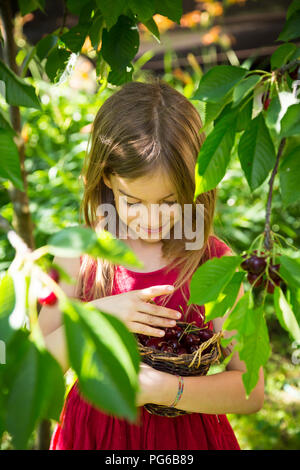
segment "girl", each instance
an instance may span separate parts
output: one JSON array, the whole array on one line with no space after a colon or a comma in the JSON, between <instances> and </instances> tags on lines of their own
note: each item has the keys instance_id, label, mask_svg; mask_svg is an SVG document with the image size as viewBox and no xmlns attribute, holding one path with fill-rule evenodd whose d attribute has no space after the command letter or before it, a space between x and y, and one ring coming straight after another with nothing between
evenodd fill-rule
<instances>
[{"instance_id":1,"label":"girl","mask_svg":"<svg viewBox=\"0 0 300 470\"><path fill-rule=\"evenodd\" d=\"M105 202L113 205L117 213L115 236L123 240L144 264L144 269L133 269L84 255L79 259L55 258L55 262L78 280L76 287L61 282L61 286L70 297L74 296L120 318L131 332L159 337L163 328L174 325L178 319L204 325L204 306L187 305L190 293L189 285L192 275L199 265L211 258L232 254L230 247L213 235L213 220L216 201L216 189L203 193L193 202L195 187L195 163L205 136L199 132L202 126L201 118L192 103L161 79L154 79L147 83L129 82L105 101L95 118L91 135L91 145L83 167L84 193L81 209L86 225L96 230L107 229L109 222L99 210ZM51 440L50 449L163 450L241 449L225 413L254 413L262 407L264 395L264 382L262 369L257 386L246 400L242 377L245 368L235 351L225 371L214 375L182 378L156 370L141 362L139 376L140 391L136 403L139 413L138 423L133 424L103 412L84 399L76 380L69 392ZM69 368L61 315L57 307L43 306L39 316L39 322L48 348L61 364L65 372ZM175 237L178 212L166 210L183 206L191 203L193 208L191 225L195 229L195 204L204 204L203 245L198 249L187 250L185 234ZM172 418L150 414L144 406L147 402L176 407L191 413ZM210 321L208 326L216 332L221 330L225 317ZM160 204L166 209L153 216L152 208ZM140 218L137 214L141 207L146 210ZM168 285L175 287L171 293L166 289ZM242 286L236 302L243 294ZM124 238L124 227L129 229ZM165 223L167 213L170 224ZM155 304L148 302L155 299Z\"/></svg>"}]
</instances>

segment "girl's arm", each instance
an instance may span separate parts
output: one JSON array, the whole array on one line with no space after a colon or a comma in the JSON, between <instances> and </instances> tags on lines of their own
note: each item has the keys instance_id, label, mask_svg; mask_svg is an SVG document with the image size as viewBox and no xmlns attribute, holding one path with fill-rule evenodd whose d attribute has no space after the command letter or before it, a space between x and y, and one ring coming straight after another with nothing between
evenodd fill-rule
<instances>
[{"instance_id":1,"label":"girl's arm","mask_svg":"<svg viewBox=\"0 0 300 470\"><path fill-rule=\"evenodd\" d=\"M224 372L206 376L192 377L184 377L184 388L183 393L178 403L175 408L197 413L218 414L236 413L237 414L248 414L256 412L262 408L264 401L264 380L263 367L259 371L259 379L257 385L252 391L247 401L242 379L242 375L246 370L244 362L239 359L238 351L235 351ZM154 399L152 402L160 405L169 406L175 399L178 387L178 377L163 372L155 371L159 373L156 390L153 391ZM213 320L214 332L220 331L225 320L231 312L229 312L223 317ZM245 292L242 284L234 305L230 311L232 311L240 298ZM228 332L224 330L224 338L230 337L236 334L235 330ZM236 342L233 339L228 348L232 350ZM231 255L231 253L226 253L226 255Z\"/></svg>"}]
</instances>

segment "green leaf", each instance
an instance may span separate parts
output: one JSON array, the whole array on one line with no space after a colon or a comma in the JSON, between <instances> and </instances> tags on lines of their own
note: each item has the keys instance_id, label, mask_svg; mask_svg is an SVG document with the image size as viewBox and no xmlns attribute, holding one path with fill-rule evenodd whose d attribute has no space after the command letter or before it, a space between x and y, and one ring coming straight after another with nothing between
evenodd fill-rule
<instances>
[{"instance_id":1,"label":"green leaf","mask_svg":"<svg viewBox=\"0 0 300 470\"><path fill-rule=\"evenodd\" d=\"M15 187L24 192L23 180L22 180L20 164L20 159L17 147L13 139L13 133L6 129L0 128L0 153L2 156L0 160L0 176L11 181Z\"/></svg>"},{"instance_id":2,"label":"green leaf","mask_svg":"<svg viewBox=\"0 0 300 470\"><path fill-rule=\"evenodd\" d=\"M252 320L255 326L255 330L243 337L242 346L239 352L240 359L245 362L247 370L242 376L242 377L246 392L246 397L248 398L251 392L255 387L258 381L260 368L265 365L270 355L271 351L267 326L263 313L263 306L261 306L252 310Z\"/></svg>"},{"instance_id":3,"label":"green leaf","mask_svg":"<svg viewBox=\"0 0 300 470\"><path fill-rule=\"evenodd\" d=\"M0 109L0 128L8 130L13 134L16 135L16 133L14 129L12 127L9 119L6 115L2 109Z\"/></svg>"},{"instance_id":4,"label":"green leaf","mask_svg":"<svg viewBox=\"0 0 300 470\"><path fill-rule=\"evenodd\" d=\"M257 117L250 122L240 139L238 147L238 155L241 165L250 188L253 191L263 183L267 177L270 171L274 166L276 157L274 145L267 127L261 112Z\"/></svg>"},{"instance_id":5,"label":"green leaf","mask_svg":"<svg viewBox=\"0 0 300 470\"><path fill-rule=\"evenodd\" d=\"M283 29L280 34L276 40L277 41L289 41L296 38L300 37L300 11L298 10L291 14L291 15L286 22Z\"/></svg>"},{"instance_id":6,"label":"green leaf","mask_svg":"<svg viewBox=\"0 0 300 470\"><path fill-rule=\"evenodd\" d=\"M104 27L102 35L102 47L101 49L103 57L113 70L118 70L123 68L130 64L131 60L135 57L139 47L139 34L137 26L130 18L123 15L119 17L117 24L113 26L109 32Z\"/></svg>"},{"instance_id":7,"label":"green leaf","mask_svg":"<svg viewBox=\"0 0 300 470\"><path fill-rule=\"evenodd\" d=\"M48 56L50 52L56 45L59 37L53 34L48 34L48 35L42 38L36 45L36 53L40 61L41 61Z\"/></svg>"},{"instance_id":8,"label":"green leaf","mask_svg":"<svg viewBox=\"0 0 300 470\"><path fill-rule=\"evenodd\" d=\"M222 256L220 259L215 257L207 261L198 268L194 273L192 277L190 286L191 294L189 300L188 305L194 303L198 305L203 305L218 298L218 297L232 278L235 272L237 267L242 262L242 258L239 256Z\"/></svg>"},{"instance_id":9,"label":"green leaf","mask_svg":"<svg viewBox=\"0 0 300 470\"><path fill-rule=\"evenodd\" d=\"M5 97L8 104L15 106L21 106L30 107L38 109L41 109L40 102L35 92L34 87L30 85L24 80L19 77L0 60L0 78L5 84Z\"/></svg>"},{"instance_id":10,"label":"green leaf","mask_svg":"<svg viewBox=\"0 0 300 470\"><path fill-rule=\"evenodd\" d=\"M280 287L276 286L274 290L273 296L274 300L274 306L277 317L281 326L290 333L290 334L295 340L300 341L300 328L292 309Z\"/></svg>"},{"instance_id":11,"label":"green leaf","mask_svg":"<svg viewBox=\"0 0 300 470\"><path fill-rule=\"evenodd\" d=\"M12 436L12 444L17 450L26 448L29 439L36 425L42 409L44 400L44 395L40 387L43 378L38 375L42 372L39 366L40 353L34 345L28 338L22 338L23 345L16 343L15 345L18 349L18 360L16 366L16 373L11 377L11 381L9 389L9 395L7 401L7 417L6 424L7 430ZM14 360L10 356L10 351L7 355L10 363ZM9 371L11 365L7 364ZM46 374L44 369L43 374Z\"/></svg>"},{"instance_id":12,"label":"green leaf","mask_svg":"<svg viewBox=\"0 0 300 470\"><path fill-rule=\"evenodd\" d=\"M24 16L29 13L37 9L41 9L44 13L45 4L45 0L18 0L19 7L21 12L21 15Z\"/></svg>"},{"instance_id":13,"label":"green leaf","mask_svg":"<svg viewBox=\"0 0 300 470\"><path fill-rule=\"evenodd\" d=\"M218 122L212 132L206 138L200 150L196 164L195 169L196 191L195 189L194 201L199 194L214 189L224 176L231 157L231 151L234 142L235 134L236 113L232 113L227 115Z\"/></svg>"},{"instance_id":14,"label":"green leaf","mask_svg":"<svg viewBox=\"0 0 300 470\"><path fill-rule=\"evenodd\" d=\"M280 180L280 189L283 202L285 207L293 203L298 201L300 198L300 187L299 183L300 177L300 168L299 164L300 156L300 145L291 151L291 153L286 156L282 159L278 169Z\"/></svg>"},{"instance_id":15,"label":"green leaf","mask_svg":"<svg viewBox=\"0 0 300 470\"><path fill-rule=\"evenodd\" d=\"M47 419L52 419L58 421L64 404L65 390L65 384L63 372L60 365L52 355L46 350L41 350L39 358L39 372L38 377L39 381L38 388L43 395L44 396L43 405L40 412L40 418Z\"/></svg>"},{"instance_id":16,"label":"green leaf","mask_svg":"<svg viewBox=\"0 0 300 470\"><path fill-rule=\"evenodd\" d=\"M279 274L284 280L287 284L292 286L293 287L299 288L300 286L300 259L298 258L293 259L285 255L281 254L280 259L280 263Z\"/></svg>"},{"instance_id":17,"label":"green leaf","mask_svg":"<svg viewBox=\"0 0 300 470\"><path fill-rule=\"evenodd\" d=\"M300 132L300 118L299 120L300 112L300 103L296 104L290 105L286 112L281 121L281 127L280 136L281 138L286 137L297 136Z\"/></svg>"},{"instance_id":18,"label":"green leaf","mask_svg":"<svg viewBox=\"0 0 300 470\"><path fill-rule=\"evenodd\" d=\"M112 84L112 85L119 86L130 81L132 81L132 76L134 69L133 64L129 64L124 67L120 69L116 69L110 70L109 74L108 75L108 82Z\"/></svg>"},{"instance_id":19,"label":"green leaf","mask_svg":"<svg viewBox=\"0 0 300 470\"><path fill-rule=\"evenodd\" d=\"M233 305L236 300L240 288L243 280L245 276L245 272L235 272L232 278L221 293L216 301L209 302L205 304L205 323L219 317L223 317Z\"/></svg>"},{"instance_id":20,"label":"green leaf","mask_svg":"<svg viewBox=\"0 0 300 470\"><path fill-rule=\"evenodd\" d=\"M280 98L278 94L276 94L272 99L266 112L265 119L266 125L267 125L269 129L274 130L278 135L280 131L280 122L284 112L282 106Z\"/></svg>"},{"instance_id":21,"label":"green leaf","mask_svg":"<svg viewBox=\"0 0 300 470\"><path fill-rule=\"evenodd\" d=\"M286 18L289 19L293 13L299 10L300 10L300 0L294 0L289 6L287 12Z\"/></svg>"},{"instance_id":22,"label":"green leaf","mask_svg":"<svg viewBox=\"0 0 300 470\"><path fill-rule=\"evenodd\" d=\"M131 9L133 13L137 15L139 20L142 22L149 20L154 15L155 11L155 4L154 6L153 0L128 0L128 5Z\"/></svg>"},{"instance_id":23,"label":"green leaf","mask_svg":"<svg viewBox=\"0 0 300 470\"><path fill-rule=\"evenodd\" d=\"M60 39L62 40L71 51L75 53L80 52L87 36L90 28L90 23L84 23L82 24L78 24L62 35Z\"/></svg>"},{"instance_id":24,"label":"green leaf","mask_svg":"<svg viewBox=\"0 0 300 470\"><path fill-rule=\"evenodd\" d=\"M48 56L47 61L45 66L45 70L51 82L55 83L59 82L69 63L72 53L63 48L56 46L51 51Z\"/></svg>"},{"instance_id":25,"label":"green leaf","mask_svg":"<svg viewBox=\"0 0 300 470\"><path fill-rule=\"evenodd\" d=\"M249 76L244 79L234 87L233 94L233 101L232 108L234 108L238 106L241 102L254 88L261 80L262 76L254 74Z\"/></svg>"},{"instance_id":26,"label":"green leaf","mask_svg":"<svg viewBox=\"0 0 300 470\"><path fill-rule=\"evenodd\" d=\"M294 52L296 51L297 47L295 44L291 43L285 43L281 45L280 45L271 56L270 61L271 65L271 69L273 70L281 67L287 63Z\"/></svg>"},{"instance_id":27,"label":"green leaf","mask_svg":"<svg viewBox=\"0 0 300 470\"><path fill-rule=\"evenodd\" d=\"M139 355L135 338L118 318L106 313L101 312L90 304L84 304L78 301L70 300L60 305L64 314L64 319L70 364L78 376L80 389L84 396L98 408L119 417L125 417L132 421L136 418L136 409L134 400L138 385Z\"/></svg>"},{"instance_id":28,"label":"green leaf","mask_svg":"<svg viewBox=\"0 0 300 470\"><path fill-rule=\"evenodd\" d=\"M118 239L114 238L110 232L103 230L97 235L95 231L87 227L76 226L74 227L68 227L56 233L50 237L47 245L50 253L56 256L67 257L75 257L85 253L97 258L98 257L106 259L114 263L127 264L130 266L136 266L143 267L142 263L137 258L133 252L129 249L125 243Z\"/></svg>"},{"instance_id":29,"label":"green leaf","mask_svg":"<svg viewBox=\"0 0 300 470\"><path fill-rule=\"evenodd\" d=\"M14 309L16 300L15 296L15 292L14 283L12 278L8 272L0 273L0 339L6 343L10 340L14 332L14 330L10 327L9 322L9 316Z\"/></svg>"},{"instance_id":30,"label":"green leaf","mask_svg":"<svg viewBox=\"0 0 300 470\"><path fill-rule=\"evenodd\" d=\"M224 109L226 105L228 105L228 109L230 109L229 103L231 102L232 98L232 89L223 99L216 103L212 102L204 102L205 106L205 128L213 121L219 116Z\"/></svg>"},{"instance_id":31,"label":"green leaf","mask_svg":"<svg viewBox=\"0 0 300 470\"><path fill-rule=\"evenodd\" d=\"M180 24L180 20L183 14L182 4L182 0L156 0L154 1L155 5L155 13L162 14L160 15L165 16L175 22L179 24Z\"/></svg>"},{"instance_id":32,"label":"green leaf","mask_svg":"<svg viewBox=\"0 0 300 470\"><path fill-rule=\"evenodd\" d=\"M238 115L236 128L236 132L240 132L246 129L246 128L249 124L252 118L253 100L253 96L244 107L243 105L241 110L240 108Z\"/></svg>"},{"instance_id":33,"label":"green leaf","mask_svg":"<svg viewBox=\"0 0 300 470\"><path fill-rule=\"evenodd\" d=\"M102 36L102 30L104 26L104 18L102 13L98 10L97 10L94 16L92 21L92 25L90 26L89 35L91 42L92 46L96 51L98 47Z\"/></svg>"},{"instance_id":34,"label":"green leaf","mask_svg":"<svg viewBox=\"0 0 300 470\"><path fill-rule=\"evenodd\" d=\"M143 23L147 28L153 35L158 42L160 43L160 33L157 25L154 19L153 18L149 18L149 19L143 22Z\"/></svg>"},{"instance_id":35,"label":"green leaf","mask_svg":"<svg viewBox=\"0 0 300 470\"><path fill-rule=\"evenodd\" d=\"M199 86L195 94L192 99L197 99L205 101L217 102L225 97L229 91L243 79L247 72L244 68L233 66L223 65L219 65L212 68L202 76Z\"/></svg>"},{"instance_id":36,"label":"green leaf","mask_svg":"<svg viewBox=\"0 0 300 470\"><path fill-rule=\"evenodd\" d=\"M108 31L117 23L118 19L121 15L123 13L124 9L127 5L127 1L125 0L114 0L114 2L111 2L111 0L96 0L96 3L98 7L101 11L105 19L106 26Z\"/></svg>"},{"instance_id":37,"label":"green leaf","mask_svg":"<svg viewBox=\"0 0 300 470\"><path fill-rule=\"evenodd\" d=\"M248 290L238 301L235 307L231 312L226 319L223 324L223 330L231 331L232 330L237 330L238 334L237 337L239 338L244 335L248 335L252 334L255 330L256 327L252 313L254 308L250 307L251 303L251 295Z\"/></svg>"},{"instance_id":38,"label":"green leaf","mask_svg":"<svg viewBox=\"0 0 300 470\"><path fill-rule=\"evenodd\" d=\"M291 306L294 314L296 318L298 325L300 325L300 288L297 288L289 286L288 290L286 292L286 296L287 300Z\"/></svg>"}]
</instances>

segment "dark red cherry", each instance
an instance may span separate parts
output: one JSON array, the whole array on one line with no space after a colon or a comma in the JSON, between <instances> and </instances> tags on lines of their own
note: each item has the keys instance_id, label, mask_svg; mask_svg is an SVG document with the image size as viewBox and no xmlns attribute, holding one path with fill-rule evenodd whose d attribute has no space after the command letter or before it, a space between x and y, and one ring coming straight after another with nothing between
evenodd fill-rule
<instances>
[{"instance_id":1,"label":"dark red cherry","mask_svg":"<svg viewBox=\"0 0 300 470\"><path fill-rule=\"evenodd\" d=\"M271 282L268 280L266 284L267 290L268 293L272 294L274 293L275 285Z\"/></svg>"},{"instance_id":2,"label":"dark red cherry","mask_svg":"<svg viewBox=\"0 0 300 470\"><path fill-rule=\"evenodd\" d=\"M201 330L199 331L199 335L202 341L203 342L204 342L210 339L214 334L210 329L206 328L207 329Z\"/></svg>"},{"instance_id":3,"label":"dark red cherry","mask_svg":"<svg viewBox=\"0 0 300 470\"><path fill-rule=\"evenodd\" d=\"M264 110L267 110L271 101L269 95L269 90L266 91L268 92L264 92L262 96L262 101Z\"/></svg>"},{"instance_id":4,"label":"dark red cherry","mask_svg":"<svg viewBox=\"0 0 300 470\"><path fill-rule=\"evenodd\" d=\"M266 262L264 258L263 257L259 257L255 255L253 255L250 257L249 264L249 272L257 274L259 274L265 270L266 266Z\"/></svg>"},{"instance_id":5,"label":"dark red cherry","mask_svg":"<svg viewBox=\"0 0 300 470\"><path fill-rule=\"evenodd\" d=\"M247 278L250 284L255 288L259 287L262 283L263 279L263 276L261 275L249 272L247 276Z\"/></svg>"},{"instance_id":6,"label":"dark red cherry","mask_svg":"<svg viewBox=\"0 0 300 470\"><path fill-rule=\"evenodd\" d=\"M172 340L168 342L169 346L173 349L174 352L178 352L177 351L180 346L180 345L177 340L178 339L173 339L175 340Z\"/></svg>"},{"instance_id":7,"label":"dark red cherry","mask_svg":"<svg viewBox=\"0 0 300 470\"><path fill-rule=\"evenodd\" d=\"M187 349L183 347L180 347L177 352L179 355L183 354L187 354Z\"/></svg>"},{"instance_id":8,"label":"dark red cherry","mask_svg":"<svg viewBox=\"0 0 300 470\"><path fill-rule=\"evenodd\" d=\"M298 67L296 67L295 70L289 72L289 76L293 79L291 80L297 80L298 76Z\"/></svg>"},{"instance_id":9,"label":"dark red cherry","mask_svg":"<svg viewBox=\"0 0 300 470\"><path fill-rule=\"evenodd\" d=\"M158 349L160 344L162 340L163 339L155 337L151 337L147 340L146 345L146 346L151 348L154 349Z\"/></svg>"},{"instance_id":10,"label":"dark red cherry","mask_svg":"<svg viewBox=\"0 0 300 470\"><path fill-rule=\"evenodd\" d=\"M174 338L174 333L173 328L165 328L165 332L164 339L166 339L166 340Z\"/></svg>"},{"instance_id":11,"label":"dark red cherry","mask_svg":"<svg viewBox=\"0 0 300 470\"><path fill-rule=\"evenodd\" d=\"M180 326L176 325L176 326L172 328L174 338L179 339L183 332L183 330Z\"/></svg>"},{"instance_id":12,"label":"dark red cherry","mask_svg":"<svg viewBox=\"0 0 300 470\"><path fill-rule=\"evenodd\" d=\"M199 349L199 346L194 344L193 344L189 346L188 345L187 350L189 354L193 354L195 352Z\"/></svg>"},{"instance_id":13,"label":"dark red cherry","mask_svg":"<svg viewBox=\"0 0 300 470\"><path fill-rule=\"evenodd\" d=\"M277 265L270 265L268 270L270 278L273 280L276 285L279 285L281 280L280 276L277 273L279 272L280 264L275 264Z\"/></svg>"},{"instance_id":14,"label":"dark red cherry","mask_svg":"<svg viewBox=\"0 0 300 470\"><path fill-rule=\"evenodd\" d=\"M173 349L169 344L165 343L161 346L160 350L163 352L172 353L174 353L174 350Z\"/></svg>"}]
</instances>

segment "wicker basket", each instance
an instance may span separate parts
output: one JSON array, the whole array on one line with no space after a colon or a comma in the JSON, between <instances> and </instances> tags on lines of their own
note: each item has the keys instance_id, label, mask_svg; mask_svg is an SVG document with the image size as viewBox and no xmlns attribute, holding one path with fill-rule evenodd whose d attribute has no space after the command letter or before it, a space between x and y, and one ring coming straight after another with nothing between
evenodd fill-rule
<instances>
[{"instance_id":1,"label":"wicker basket","mask_svg":"<svg viewBox=\"0 0 300 470\"><path fill-rule=\"evenodd\" d=\"M206 375L211 364L218 362L221 355L220 341L223 333L219 331L208 340L200 344L198 349L193 354L177 354L164 352L147 347L141 344L137 337L137 341L142 361L155 369L175 375L188 376L202 376ZM190 412L171 407L148 403L144 405L145 409L150 413L162 416L173 417L186 414L191 414ZM200 329L192 323L180 322L176 324L184 328L188 327L190 334ZM204 352L210 345L212 346L209 352Z\"/></svg>"}]
</instances>

